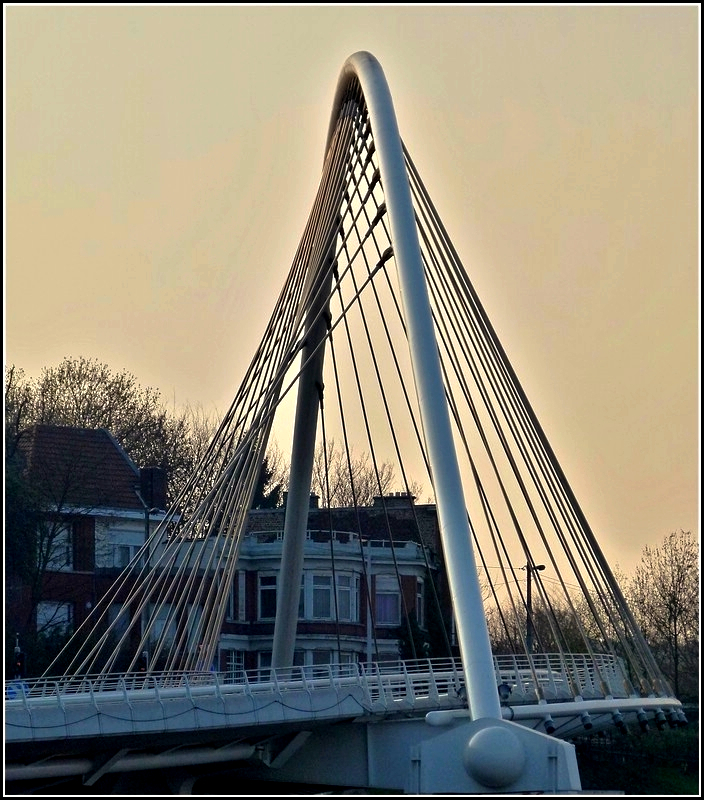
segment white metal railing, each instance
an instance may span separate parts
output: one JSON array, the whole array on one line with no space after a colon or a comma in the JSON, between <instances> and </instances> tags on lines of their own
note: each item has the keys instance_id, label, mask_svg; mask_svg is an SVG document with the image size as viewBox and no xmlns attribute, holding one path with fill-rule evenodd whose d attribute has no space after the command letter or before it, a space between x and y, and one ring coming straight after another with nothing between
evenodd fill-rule
<instances>
[{"instance_id":1,"label":"white metal railing","mask_svg":"<svg viewBox=\"0 0 704 800\"><path fill-rule=\"evenodd\" d=\"M5 742L22 742L180 731L184 734L202 728L212 728L290 724L306 726L312 720L327 722L403 714L423 715L430 725L446 725L471 716L464 685L465 678L459 659L444 659L348 664L250 670L229 681L225 672L194 672L133 673L7 681L5 689ZM642 725L647 713L658 725L678 720L679 700L662 696L616 695L604 684L603 694L587 696L585 686L596 686L610 670L619 674L618 660L607 657L541 655L531 657L495 656L494 664L503 717L533 727L555 722L555 735L565 739L585 728L611 726L619 716ZM509 698L502 696L500 681L510 686ZM578 687L574 682L573 673L582 681Z\"/></svg>"},{"instance_id":2,"label":"white metal railing","mask_svg":"<svg viewBox=\"0 0 704 800\"><path fill-rule=\"evenodd\" d=\"M381 539L364 539L363 544L364 548L406 550L410 550L415 553L419 548L418 542L409 541L392 541ZM283 542L283 529L269 529L255 530L245 533L244 542L254 541L259 544L271 544ZM358 533L352 531L332 530L332 539L334 543L343 544L358 544L360 538ZM320 543L329 543L331 536L331 531L324 529L308 529L305 536L308 541Z\"/></svg>"},{"instance_id":3,"label":"white metal railing","mask_svg":"<svg viewBox=\"0 0 704 800\"><path fill-rule=\"evenodd\" d=\"M550 698L588 697L592 698L608 696L627 697L629 684L623 661L609 654L590 654L550 653L531 655L499 655L494 657L497 681L508 685L516 695L513 699L517 701L522 696L537 694Z\"/></svg>"},{"instance_id":4,"label":"white metal railing","mask_svg":"<svg viewBox=\"0 0 704 800\"><path fill-rule=\"evenodd\" d=\"M464 674L460 659L445 659L297 666L279 669L263 668L243 671L233 678L223 672L201 671L133 673L52 677L5 681L5 699L77 695L116 691L125 692L203 687L217 687L232 690L239 686L258 692L274 689L278 691L312 685L355 684L364 686L372 702L404 696L411 700L463 696ZM556 700L580 697L627 697L625 669L620 661L610 655L568 654L547 654L494 656L496 685L505 684L511 689L511 702L535 702L536 695Z\"/></svg>"},{"instance_id":5,"label":"white metal railing","mask_svg":"<svg viewBox=\"0 0 704 800\"><path fill-rule=\"evenodd\" d=\"M250 541L255 541L260 544L263 543L283 542L283 528L275 528L271 529L253 530L245 534L245 542ZM344 544L358 543L359 535L355 532L338 530L332 530L332 536L333 542ZM306 539L312 541L329 542L331 535L330 530L320 529L308 529L306 532Z\"/></svg>"}]
</instances>

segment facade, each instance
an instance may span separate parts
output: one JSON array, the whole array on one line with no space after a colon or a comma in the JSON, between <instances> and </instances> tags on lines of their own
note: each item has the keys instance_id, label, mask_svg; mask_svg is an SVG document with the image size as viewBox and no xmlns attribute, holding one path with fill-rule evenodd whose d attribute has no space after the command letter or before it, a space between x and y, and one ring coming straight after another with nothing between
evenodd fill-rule
<instances>
[{"instance_id":1,"label":"facade","mask_svg":"<svg viewBox=\"0 0 704 800\"><path fill-rule=\"evenodd\" d=\"M448 608L436 511L433 505L416 505L412 497L401 493L375 498L372 507L320 509L316 496L311 497L298 617L295 664L313 667L340 663L397 660L401 654L400 641L413 639L418 658L427 656L431 637L430 593ZM108 431L35 425L21 443L26 478L41 490L49 514L38 537L47 551L39 591L16 574L7 574L6 626L20 633L66 633L80 626L92 608L141 549L147 537L165 515L166 481L162 470L137 467ZM244 670L267 669L271 661L286 502L281 508L251 510L227 602L216 661L211 667L234 679ZM120 595L114 601L114 615L120 608ZM125 582L124 595L132 588Z\"/></svg>"},{"instance_id":2,"label":"facade","mask_svg":"<svg viewBox=\"0 0 704 800\"><path fill-rule=\"evenodd\" d=\"M108 431L38 424L27 431L18 444L24 476L38 494L45 512L37 533L37 547L34 565L30 573L9 569L6 575L6 627L22 636L40 633L47 635L65 633L79 627L94 605L136 553L163 516L166 502L166 482L164 472L157 468L138 468Z\"/></svg>"},{"instance_id":3,"label":"facade","mask_svg":"<svg viewBox=\"0 0 704 800\"><path fill-rule=\"evenodd\" d=\"M403 636L410 616L419 640L428 640L429 580L441 578L439 536L435 506L416 506L412 498L402 493L376 499L372 507L319 509L316 496L311 498L299 607L294 665L311 667L342 663L393 660L399 659L399 635ZM220 641L219 669L234 678L241 670L266 669L271 663L277 586L283 543L284 508L250 511L248 530L241 548ZM418 657L429 654L421 647Z\"/></svg>"}]
</instances>

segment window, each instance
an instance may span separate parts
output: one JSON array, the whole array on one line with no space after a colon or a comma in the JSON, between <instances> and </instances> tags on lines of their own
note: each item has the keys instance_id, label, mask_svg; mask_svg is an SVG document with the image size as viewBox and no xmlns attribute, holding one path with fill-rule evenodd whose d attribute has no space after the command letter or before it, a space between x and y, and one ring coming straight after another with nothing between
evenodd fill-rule
<instances>
[{"instance_id":1,"label":"window","mask_svg":"<svg viewBox=\"0 0 704 800\"><path fill-rule=\"evenodd\" d=\"M376 580L375 600L376 612L376 624L381 625L396 626L400 625L401 619L401 600L398 580L393 576L377 575Z\"/></svg>"},{"instance_id":2,"label":"window","mask_svg":"<svg viewBox=\"0 0 704 800\"><path fill-rule=\"evenodd\" d=\"M330 673L330 666L333 662L333 651L329 650L313 650L308 652L308 660L310 665L306 670L307 674L314 678L317 677L327 677Z\"/></svg>"},{"instance_id":3,"label":"window","mask_svg":"<svg viewBox=\"0 0 704 800\"><path fill-rule=\"evenodd\" d=\"M332 575L313 575L313 608L312 619L330 619L333 617L332 600Z\"/></svg>"},{"instance_id":4,"label":"window","mask_svg":"<svg viewBox=\"0 0 704 800\"><path fill-rule=\"evenodd\" d=\"M73 539L71 525L65 525L56 529L47 545L49 551L48 554L46 569L54 571L71 571L73 568Z\"/></svg>"},{"instance_id":5,"label":"window","mask_svg":"<svg viewBox=\"0 0 704 800\"><path fill-rule=\"evenodd\" d=\"M125 568L131 563L140 549L140 545L119 544L114 547L114 566L120 568Z\"/></svg>"},{"instance_id":6,"label":"window","mask_svg":"<svg viewBox=\"0 0 704 800\"><path fill-rule=\"evenodd\" d=\"M301 668L303 673L307 678L320 677L327 677L332 670L332 674L337 676L355 674L349 665L358 664L358 654L353 651L339 651L331 649L316 649L296 650L293 665Z\"/></svg>"},{"instance_id":7,"label":"window","mask_svg":"<svg viewBox=\"0 0 704 800\"><path fill-rule=\"evenodd\" d=\"M164 604L159 609L153 624L150 634L150 649L153 649L153 645L162 639L167 647L175 640L177 629L177 624L171 604ZM149 613L149 617L153 619L155 608L154 604L150 604Z\"/></svg>"},{"instance_id":8,"label":"window","mask_svg":"<svg viewBox=\"0 0 704 800\"><path fill-rule=\"evenodd\" d=\"M236 575L231 584L230 584L226 599L226 610L225 617L227 621L233 621L235 618L236 610Z\"/></svg>"},{"instance_id":9,"label":"window","mask_svg":"<svg viewBox=\"0 0 704 800\"><path fill-rule=\"evenodd\" d=\"M311 661L314 666L325 665L331 664L333 661L333 650L313 650L311 654Z\"/></svg>"},{"instance_id":10,"label":"window","mask_svg":"<svg viewBox=\"0 0 704 800\"><path fill-rule=\"evenodd\" d=\"M116 640L119 640L127 630L130 622L128 613L122 613L123 607L123 603L112 603L109 608L108 620L112 628L113 634Z\"/></svg>"},{"instance_id":11,"label":"window","mask_svg":"<svg viewBox=\"0 0 704 800\"><path fill-rule=\"evenodd\" d=\"M259 619L274 619L276 615L276 595L277 579L276 575L259 575Z\"/></svg>"},{"instance_id":12,"label":"window","mask_svg":"<svg viewBox=\"0 0 704 800\"><path fill-rule=\"evenodd\" d=\"M351 593L351 585L352 581L351 576L345 575L336 575L337 587L337 591L338 615L340 620L350 620L352 616Z\"/></svg>"},{"instance_id":13,"label":"window","mask_svg":"<svg viewBox=\"0 0 704 800\"><path fill-rule=\"evenodd\" d=\"M358 575L347 573L336 573L335 582L337 589L337 608L333 592L333 578L331 574L313 573L304 574L301 589L301 599L299 607L299 618L303 619L324 620L335 620L336 614L340 621L359 622L359 594L360 580Z\"/></svg>"},{"instance_id":14,"label":"window","mask_svg":"<svg viewBox=\"0 0 704 800\"><path fill-rule=\"evenodd\" d=\"M398 653L390 652L383 652L378 654L374 659L374 663L385 663L398 662L399 658Z\"/></svg>"},{"instance_id":15,"label":"window","mask_svg":"<svg viewBox=\"0 0 704 800\"><path fill-rule=\"evenodd\" d=\"M101 523L95 525L95 550L94 559L96 567L102 569L124 569L132 562L143 547L145 535L144 528L128 528L121 525L115 527L111 524ZM83 548L77 542L75 546L77 557ZM145 550L141 557L143 560L140 565L147 560L149 554Z\"/></svg>"},{"instance_id":16,"label":"window","mask_svg":"<svg viewBox=\"0 0 704 800\"><path fill-rule=\"evenodd\" d=\"M224 652L226 656L225 661L226 676L225 677L227 681L236 681L242 679L244 676L244 651L238 650L228 650Z\"/></svg>"},{"instance_id":17,"label":"window","mask_svg":"<svg viewBox=\"0 0 704 800\"><path fill-rule=\"evenodd\" d=\"M236 572L230 585L227 597L226 614L227 621L244 621L245 617L244 613L245 593L245 577L243 573Z\"/></svg>"},{"instance_id":18,"label":"window","mask_svg":"<svg viewBox=\"0 0 704 800\"><path fill-rule=\"evenodd\" d=\"M246 576L244 572L240 573L237 573L238 581L238 593L237 616L238 621L245 621L246 617Z\"/></svg>"},{"instance_id":19,"label":"window","mask_svg":"<svg viewBox=\"0 0 704 800\"><path fill-rule=\"evenodd\" d=\"M354 575L336 574L338 606L338 616L341 621L359 622L359 575Z\"/></svg>"},{"instance_id":20,"label":"window","mask_svg":"<svg viewBox=\"0 0 704 800\"><path fill-rule=\"evenodd\" d=\"M73 604L48 601L41 601L37 607L37 632L46 633L60 633L65 634L71 632L73 623Z\"/></svg>"},{"instance_id":21,"label":"window","mask_svg":"<svg viewBox=\"0 0 704 800\"><path fill-rule=\"evenodd\" d=\"M269 676L265 671L271 667L272 659L272 651L260 651L257 655L257 661L259 673L258 680L268 680Z\"/></svg>"},{"instance_id":22,"label":"window","mask_svg":"<svg viewBox=\"0 0 704 800\"><path fill-rule=\"evenodd\" d=\"M198 605L188 604L185 625L187 632L187 645L190 649L198 640L202 640L203 632L201 624L203 613L202 606Z\"/></svg>"}]
</instances>

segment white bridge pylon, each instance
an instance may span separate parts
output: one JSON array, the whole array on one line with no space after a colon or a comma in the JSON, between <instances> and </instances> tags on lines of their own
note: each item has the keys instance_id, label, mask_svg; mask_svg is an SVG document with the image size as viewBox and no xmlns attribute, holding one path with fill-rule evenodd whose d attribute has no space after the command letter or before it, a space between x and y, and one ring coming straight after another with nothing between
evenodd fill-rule
<instances>
[{"instance_id":1,"label":"white bridge pylon","mask_svg":"<svg viewBox=\"0 0 704 800\"><path fill-rule=\"evenodd\" d=\"M336 135L350 95L358 86L366 102L369 124L379 163L378 168L398 278L411 363L426 448L432 474L446 566L449 577L462 659L467 677L467 698L474 717L501 718L491 650L471 540L472 536L454 443L415 216L402 146L389 89L378 62L368 53L358 53L347 62L338 83L326 153L335 153ZM292 461L300 470L296 493L288 496L289 509L299 509L297 529L285 527L284 542L294 542L282 563L283 588L277 608L277 635L274 642L273 667L281 667L293 664L294 642L289 632L296 629L297 597L300 587L316 432L309 409L317 409L315 385L323 383L322 357L306 364L302 374L312 373L302 388L310 387L310 393L299 392ZM330 286L334 261L313 265L312 278ZM284 636L289 646L284 652L278 646ZM309 457L305 460L296 458L299 447ZM321 353L325 333L322 329L319 339ZM320 327L321 314L313 323ZM315 274L323 270L322 280ZM330 306L325 297L325 311Z\"/></svg>"},{"instance_id":2,"label":"white bridge pylon","mask_svg":"<svg viewBox=\"0 0 704 800\"><path fill-rule=\"evenodd\" d=\"M441 550L452 602L452 621L437 610L440 628L456 627L467 706L416 707L421 724L369 725L361 755L393 741L403 763L394 765L394 776L368 775L368 784L424 792L553 791L580 789L573 746L559 737L574 736L576 718L588 731L594 714L620 728L628 721L682 724L685 718L643 637L400 136L391 97L382 68L370 53L358 52L345 61L334 98L320 185L294 260L259 347L232 404L201 463L167 517L68 646L65 675L103 676L134 671L141 653L148 650L154 675L196 674L215 661L225 613L260 469L272 441L290 437L291 457L271 669L274 678L293 666L310 497L315 472L326 508L336 504L327 464L336 446L347 466L352 510L364 491L353 468L354 453L368 453L380 496L384 495L383 475L392 471L408 499L423 492L437 508ZM302 744L289 776L305 780L305 766L317 776L315 749L333 746L325 733ZM347 758L353 775L356 747L341 742L335 751L338 767ZM365 726L344 728L351 743ZM501 672L502 659L512 659L513 669ZM438 573L428 560L428 585Z\"/></svg>"}]
</instances>

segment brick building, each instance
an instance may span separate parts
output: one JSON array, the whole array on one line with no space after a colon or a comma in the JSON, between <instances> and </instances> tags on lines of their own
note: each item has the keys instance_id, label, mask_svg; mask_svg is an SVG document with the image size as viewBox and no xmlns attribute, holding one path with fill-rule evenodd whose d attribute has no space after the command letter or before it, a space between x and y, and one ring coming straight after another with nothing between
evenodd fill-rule
<instances>
[{"instance_id":1,"label":"brick building","mask_svg":"<svg viewBox=\"0 0 704 800\"><path fill-rule=\"evenodd\" d=\"M36 424L23 435L18 445L20 463L24 477L37 494L44 511L37 535L33 571L21 575L10 565L6 572L6 627L22 636L35 632L51 633L75 629L83 622L93 606L145 541L145 536L163 516L166 499L166 481L163 471L157 468L138 469L109 431Z\"/></svg>"},{"instance_id":2,"label":"brick building","mask_svg":"<svg viewBox=\"0 0 704 800\"><path fill-rule=\"evenodd\" d=\"M312 665L399 658L399 641L412 618L418 648L437 637L431 605L449 609L435 506L416 504L413 498L401 493L376 498L372 507L320 509L316 496L311 497L297 628L295 664ZM25 475L33 486L39 487L48 513L40 535L47 553L39 587L33 589L14 574L6 574L6 626L17 631L75 630L143 545L147 535L164 515L166 483L162 470L137 467L108 431L52 426L34 426L20 443ZM250 511L246 533L240 548L236 572L229 591L215 668L233 677L244 670L270 666L286 504L276 509ZM115 597L114 608L117 614L122 596ZM428 643L418 657L428 655Z\"/></svg>"},{"instance_id":3,"label":"brick building","mask_svg":"<svg viewBox=\"0 0 704 800\"><path fill-rule=\"evenodd\" d=\"M375 498L372 507L319 509L316 496L312 496L304 558L294 664L310 666L353 661L396 660L399 656L399 631L403 632L407 616L412 615L422 640L429 641L430 582L431 576L447 607L447 591L444 587L437 516L433 505L417 505L405 493ZM250 511L247 533L239 553L238 566L229 599L220 641L220 670L234 676L243 669L265 668L270 666L276 606L276 591L283 544L284 508Z\"/></svg>"}]
</instances>

